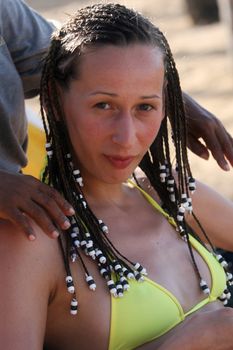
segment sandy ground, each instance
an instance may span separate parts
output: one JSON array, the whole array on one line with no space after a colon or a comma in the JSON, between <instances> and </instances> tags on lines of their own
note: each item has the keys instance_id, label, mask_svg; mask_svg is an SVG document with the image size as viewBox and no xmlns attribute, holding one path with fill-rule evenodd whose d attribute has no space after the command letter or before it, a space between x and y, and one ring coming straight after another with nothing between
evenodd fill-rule
<instances>
[{"instance_id":1,"label":"sandy ground","mask_svg":"<svg viewBox=\"0 0 233 350\"><path fill-rule=\"evenodd\" d=\"M176 60L181 79L182 88L196 99L200 103L221 119L228 131L233 135L233 62L227 52L228 42L227 30L224 25L219 23L205 26L198 26L194 27L189 17L185 11L183 0L127 0L125 1L117 1L140 11L147 15L153 21L165 32L170 44ZM190 153L190 160L195 177L205 181L233 200L233 170L227 173L220 170L213 159L207 162L198 158ZM48 18L56 19L62 21L66 19L67 15L86 4L94 3L97 1L31 0L27 0L26 2ZM38 107L35 102L29 104L38 112Z\"/></svg>"}]
</instances>

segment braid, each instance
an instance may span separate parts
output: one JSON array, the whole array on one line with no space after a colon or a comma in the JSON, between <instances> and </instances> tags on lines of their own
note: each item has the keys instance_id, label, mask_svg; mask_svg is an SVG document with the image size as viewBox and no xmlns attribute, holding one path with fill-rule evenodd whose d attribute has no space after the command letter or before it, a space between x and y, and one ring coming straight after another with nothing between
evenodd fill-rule
<instances>
[{"instance_id":1,"label":"braid","mask_svg":"<svg viewBox=\"0 0 233 350\"><path fill-rule=\"evenodd\" d=\"M73 262L78 257L86 276L87 283L91 289L95 289L95 283L88 271L79 249L81 247L85 253L97 261L98 267L102 276L106 278L108 287L113 295L121 295L128 286L127 279L133 277L138 280L142 279L142 274L146 273L144 268L139 264L131 261L120 252L112 243L107 236L107 226L95 216L88 204L82 191L81 181L77 183L75 176L78 172L74 168L71 156L72 147L65 121L64 113L59 98L59 88L68 90L71 79L78 79L80 62L82 55L88 47L96 47L108 44L124 46L134 43L140 43L152 45L159 48L164 58L166 87L165 88L165 116L158 135L140 163L141 168L160 197L168 214L173 217L180 232L186 238L195 269L200 279L200 275L192 251L187 232L185 221L181 224L177 217L179 206L182 202L182 195L189 192L187 185L189 177L192 178L186 150L186 128L185 115L179 78L171 51L166 39L160 30L139 14L121 5L113 4L97 4L81 9L59 30L53 34L50 49L46 58L42 74L40 100L41 112L47 143L48 162L42 179L61 192L74 208L76 213L72 218L69 235L65 234L66 239L59 240L62 251L67 277L67 288L74 296L71 302L71 313L75 314L77 310L77 301L69 264L70 257ZM170 120L178 170L178 182L174 186L175 201L169 200L167 184L160 181L159 166L166 163L168 177L172 177L172 164L171 160L168 127L168 119ZM115 281L110 278L113 270L115 274Z\"/></svg>"}]
</instances>

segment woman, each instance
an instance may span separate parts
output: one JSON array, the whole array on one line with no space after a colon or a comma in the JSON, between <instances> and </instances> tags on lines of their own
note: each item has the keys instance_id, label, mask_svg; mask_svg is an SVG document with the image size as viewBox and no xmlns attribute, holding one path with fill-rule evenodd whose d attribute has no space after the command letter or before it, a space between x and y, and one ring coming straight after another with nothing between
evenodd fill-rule
<instances>
[{"instance_id":1,"label":"woman","mask_svg":"<svg viewBox=\"0 0 233 350\"><path fill-rule=\"evenodd\" d=\"M228 330L233 324L232 309L222 308L230 296L226 285L232 282L232 275L228 274L225 261L219 256L214 257L214 245L233 250L232 228L233 204L198 182L196 192L190 197L196 186L187 160L185 132L185 116L178 76L170 49L163 34L145 18L121 5L101 4L83 8L73 17L53 37L42 75L41 90L42 115L47 139L48 164L43 179L61 192L75 209L69 234L61 232L59 244L49 238L32 222L37 235L37 244L32 245L18 233L18 229L8 222L1 221L1 247L0 262L5 285L0 290L1 305L0 312L4 325L1 329L1 344L4 349L42 349L43 345L49 350L72 349L168 349L231 349L233 344ZM171 120L177 172L173 173L167 125L168 116ZM143 173L139 176L135 171L139 164ZM199 239L207 243L209 251L200 244ZM188 233L192 231L201 238L196 239Z\"/></svg>"}]
</instances>

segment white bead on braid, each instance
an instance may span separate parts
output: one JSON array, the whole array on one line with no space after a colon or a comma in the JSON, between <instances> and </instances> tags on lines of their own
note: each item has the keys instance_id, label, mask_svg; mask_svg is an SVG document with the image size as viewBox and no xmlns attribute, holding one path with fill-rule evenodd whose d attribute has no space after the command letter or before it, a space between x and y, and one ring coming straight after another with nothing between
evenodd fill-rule
<instances>
[{"instance_id":1,"label":"white bead on braid","mask_svg":"<svg viewBox=\"0 0 233 350\"><path fill-rule=\"evenodd\" d=\"M73 165L72 158L70 153L67 153L65 156L65 157L68 161L71 167L73 167Z\"/></svg>"},{"instance_id":2,"label":"white bead on braid","mask_svg":"<svg viewBox=\"0 0 233 350\"><path fill-rule=\"evenodd\" d=\"M187 199L188 203L188 207L186 209L189 214L191 214L193 209L192 204L192 198L188 197Z\"/></svg>"},{"instance_id":3,"label":"white bead on braid","mask_svg":"<svg viewBox=\"0 0 233 350\"><path fill-rule=\"evenodd\" d=\"M78 306L78 302L74 297L71 301L70 307L70 311L71 315L75 315L77 314Z\"/></svg>"},{"instance_id":4,"label":"white bead on braid","mask_svg":"<svg viewBox=\"0 0 233 350\"><path fill-rule=\"evenodd\" d=\"M194 178L190 177L189 176L188 183L188 187L190 192L193 193L194 193L194 192L196 188L196 183Z\"/></svg>"},{"instance_id":5,"label":"white bead on braid","mask_svg":"<svg viewBox=\"0 0 233 350\"><path fill-rule=\"evenodd\" d=\"M66 281L67 289L69 293L74 294L75 290L73 282L72 275L71 277L70 275L66 277Z\"/></svg>"},{"instance_id":6,"label":"white bead on braid","mask_svg":"<svg viewBox=\"0 0 233 350\"><path fill-rule=\"evenodd\" d=\"M215 254L215 256L218 261L223 268L225 268L229 265L228 264L221 254Z\"/></svg>"},{"instance_id":7,"label":"white bead on braid","mask_svg":"<svg viewBox=\"0 0 233 350\"><path fill-rule=\"evenodd\" d=\"M166 165L161 165L159 166L160 174L160 180L163 184L164 183L167 176L167 169Z\"/></svg>"},{"instance_id":8,"label":"white bead on braid","mask_svg":"<svg viewBox=\"0 0 233 350\"><path fill-rule=\"evenodd\" d=\"M147 271L146 270L141 264L137 262L136 264L135 262L134 269L143 275L147 275Z\"/></svg>"},{"instance_id":9,"label":"white bead on braid","mask_svg":"<svg viewBox=\"0 0 233 350\"><path fill-rule=\"evenodd\" d=\"M231 273L227 272L226 274L227 278L227 281L230 286L232 286L233 284L233 275Z\"/></svg>"},{"instance_id":10,"label":"white bead on braid","mask_svg":"<svg viewBox=\"0 0 233 350\"><path fill-rule=\"evenodd\" d=\"M127 280L124 276L121 276L120 279L121 285L122 285L124 290L127 291L129 290L130 286Z\"/></svg>"},{"instance_id":11,"label":"white bead on braid","mask_svg":"<svg viewBox=\"0 0 233 350\"><path fill-rule=\"evenodd\" d=\"M182 222L184 218L185 209L181 204L178 209L177 220L180 222Z\"/></svg>"},{"instance_id":12,"label":"white bead on braid","mask_svg":"<svg viewBox=\"0 0 233 350\"><path fill-rule=\"evenodd\" d=\"M174 187L175 181L173 177L169 176L169 178L167 180L167 190L169 193L169 197L172 202L175 202L175 191Z\"/></svg>"},{"instance_id":13,"label":"white bead on braid","mask_svg":"<svg viewBox=\"0 0 233 350\"><path fill-rule=\"evenodd\" d=\"M95 291L96 287L96 285L92 276L86 274L86 281L89 286L89 289Z\"/></svg>"},{"instance_id":14,"label":"white bead on braid","mask_svg":"<svg viewBox=\"0 0 233 350\"><path fill-rule=\"evenodd\" d=\"M95 254L101 264L105 264L107 260L106 257L105 257L100 249L96 249Z\"/></svg>"},{"instance_id":15,"label":"white bead on braid","mask_svg":"<svg viewBox=\"0 0 233 350\"><path fill-rule=\"evenodd\" d=\"M116 297L117 295L117 291L116 286L113 280L111 278L108 282L107 280L107 285L111 294Z\"/></svg>"},{"instance_id":16,"label":"white bead on braid","mask_svg":"<svg viewBox=\"0 0 233 350\"><path fill-rule=\"evenodd\" d=\"M102 232L107 234L109 231L107 226L100 218L98 221L102 231L104 231Z\"/></svg>"},{"instance_id":17,"label":"white bead on braid","mask_svg":"<svg viewBox=\"0 0 233 350\"><path fill-rule=\"evenodd\" d=\"M210 290L206 282L202 279L201 278L200 285L200 286L202 290L204 293L205 294L209 295L210 294Z\"/></svg>"},{"instance_id":18,"label":"white bead on braid","mask_svg":"<svg viewBox=\"0 0 233 350\"><path fill-rule=\"evenodd\" d=\"M122 284L118 282L116 285L117 295L117 296L121 298L122 296L123 298L123 290L124 292Z\"/></svg>"},{"instance_id":19,"label":"white bead on braid","mask_svg":"<svg viewBox=\"0 0 233 350\"><path fill-rule=\"evenodd\" d=\"M50 159L52 158L53 152L52 146L50 142L47 142L45 146L47 154Z\"/></svg>"},{"instance_id":20,"label":"white bead on braid","mask_svg":"<svg viewBox=\"0 0 233 350\"><path fill-rule=\"evenodd\" d=\"M74 171L73 169L73 174L76 182L78 183L80 187L83 187L83 179L80 173L80 170L76 169Z\"/></svg>"},{"instance_id":21,"label":"white bead on braid","mask_svg":"<svg viewBox=\"0 0 233 350\"><path fill-rule=\"evenodd\" d=\"M187 197L187 194L186 193L182 193L181 196L181 203L183 207L187 210L189 205Z\"/></svg>"},{"instance_id":22,"label":"white bead on braid","mask_svg":"<svg viewBox=\"0 0 233 350\"><path fill-rule=\"evenodd\" d=\"M86 244L86 246L87 254L92 257L93 260L95 260L96 255L95 250L93 246L93 242L92 240L88 240Z\"/></svg>"},{"instance_id":23,"label":"white bead on braid","mask_svg":"<svg viewBox=\"0 0 233 350\"><path fill-rule=\"evenodd\" d=\"M123 274L127 279L135 279L135 277L133 273L126 268L124 267L122 268Z\"/></svg>"}]
</instances>

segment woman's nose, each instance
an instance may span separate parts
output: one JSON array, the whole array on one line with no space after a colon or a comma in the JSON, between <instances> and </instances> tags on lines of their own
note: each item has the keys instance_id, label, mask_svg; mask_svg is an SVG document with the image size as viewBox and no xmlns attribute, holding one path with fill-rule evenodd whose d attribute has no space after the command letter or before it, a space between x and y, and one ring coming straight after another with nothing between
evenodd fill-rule
<instances>
[{"instance_id":1,"label":"woman's nose","mask_svg":"<svg viewBox=\"0 0 233 350\"><path fill-rule=\"evenodd\" d=\"M117 144L125 148L130 148L135 143L136 137L136 132L134 120L130 113L127 113L117 117L115 121L114 129L112 137L112 141L116 144Z\"/></svg>"}]
</instances>

